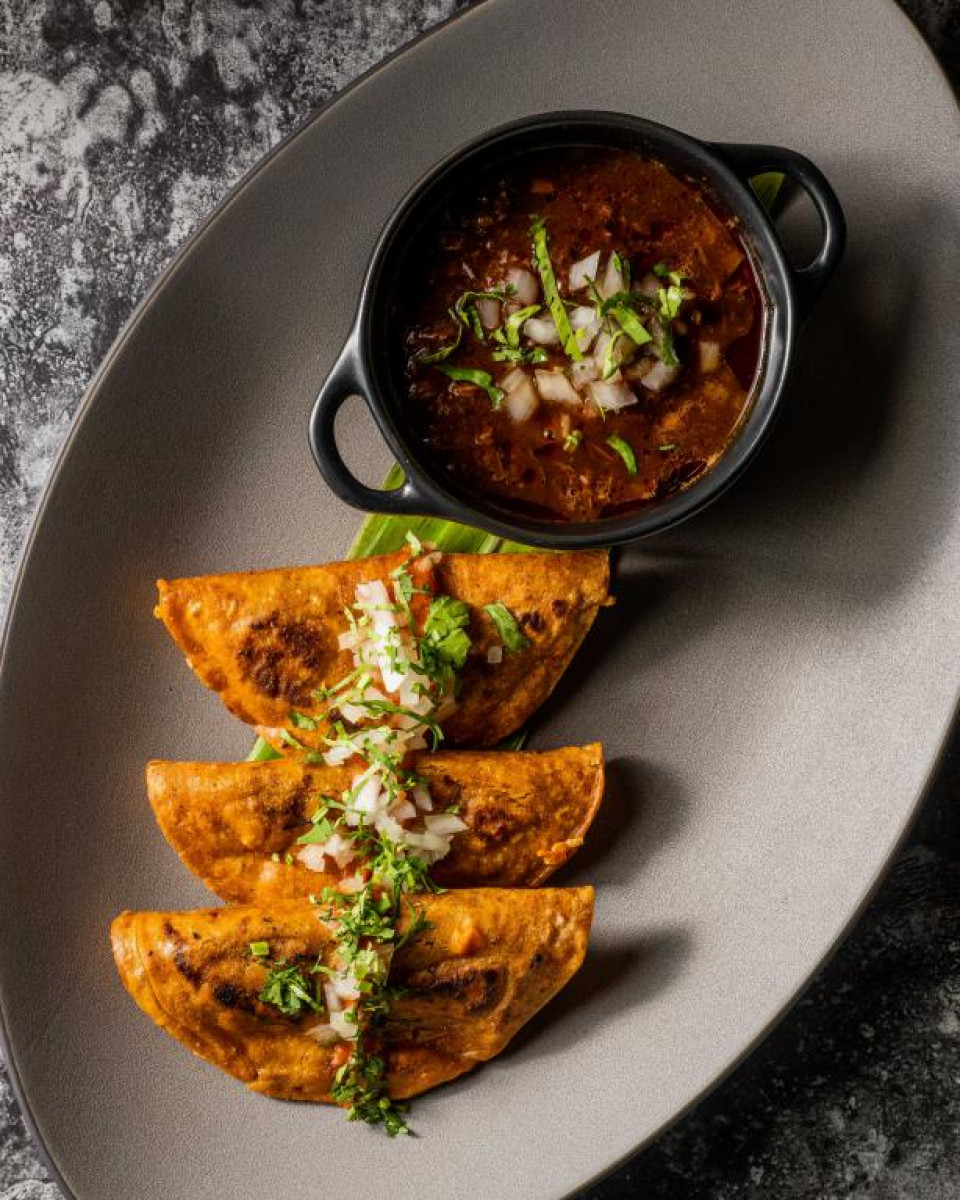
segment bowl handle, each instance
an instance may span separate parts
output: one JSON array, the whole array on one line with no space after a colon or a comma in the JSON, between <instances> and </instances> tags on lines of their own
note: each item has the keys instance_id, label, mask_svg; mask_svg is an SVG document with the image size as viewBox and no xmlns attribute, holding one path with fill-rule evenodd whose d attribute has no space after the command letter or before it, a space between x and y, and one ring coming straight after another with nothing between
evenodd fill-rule
<instances>
[{"instance_id":1,"label":"bowl handle","mask_svg":"<svg viewBox=\"0 0 960 1200\"><path fill-rule=\"evenodd\" d=\"M339 357L320 389L309 421L309 441L312 454L325 481L337 496L352 506L368 512L391 514L423 515L435 508L424 499L413 480L410 465L402 462L406 477L403 486L390 490L370 488L358 480L343 461L336 442L335 423L336 414L347 398L359 394L370 408L371 403L365 387L354 333L350 336Z\"/></svg>"},{"instance_id":2,"label":"bowl handle","mask_svg":"<svg viewBox=\"0 0 960 1200\"><path fill-rule=\"evenodd\" d=\"M791 269L799 306L801 321L805 321L842 257L846 238L846 223L840 203L833 189L819 168L805 156L784 147L771 145L718 143L711 146L747 184L751 177L766 171L781 172L804 188L813 200L822 224L822 245L814 259L805 267Z\"/></svg>"}]
</instances>

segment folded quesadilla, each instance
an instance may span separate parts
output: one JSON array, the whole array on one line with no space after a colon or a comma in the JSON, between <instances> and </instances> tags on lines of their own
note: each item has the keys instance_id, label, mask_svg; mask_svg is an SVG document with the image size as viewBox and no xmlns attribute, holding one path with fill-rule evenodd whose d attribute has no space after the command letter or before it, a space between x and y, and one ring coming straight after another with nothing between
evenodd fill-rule
<instances>
[{"instance_id":1,"label":"folded quesadilla","mask_svg":"<svg viewBox=\"0 0 960 1200\"><path fill-rule=\"evenodd\" d=\"M322 797L338 797L349 788L354 771L346 767L312 766L289 758L265 762L228 763L150 762L146 773L148 794L161 829L188 868L224 901L268 905L277 900L304 898L355 873L363 863L361 854L339 865L332 855L318 860L304 842ZM604 781L602 748L598 744L544 752L472 751L419 752L411 767L429 789L430 812L455 811L466 828L452 837L449 852L432 865L431 875L441 887L533 887L542 883L580 847L602 799Z\"/></svg>"},{"instance_id":2,"label":"folded quesadilla","mask_svg":"<svg viewBox=\"0 0 960 1200\"><path fill-rule=\"evenodd\" d=\"M313 987L337 951L334 935L309 902L285 901L263 907L237 906L180 913L128 912L116 917L111 930L113 951L121 979L140 1007L162 1028L201 1057L263 1093L280 1098L327 1102L349 1051L344 1042L316 1036L330 1028L312 1002L296 1012L284 1012L263 997L270 972L264 954L300 970L303 984ZM414 897L416 932L395 951L389 969L389 985L398 990L379 1040L391 1098L411 1097L463 1073L500 1052L520 1028L567 983L584 959L593 911L592 887L561 889L517 890L477 889Z\"/></svg>"},{"instance_id":3,"label":"folded quesadilla","mask_svg":"<svg viewBox=\"0 0 960 1200\"><path fill-rule=\"evenodd\" d=\"M278 749L322 747L331 723L332 692L356 674L363 653L383 668L374 681L389 699L415 694L430 653L430 670L452 672L437 718L447 745L493 746L518 729L549 696L608 597L609 567L606 553L486 555L400 553L317 566L159 581L158 614L198 675L240 719L256 727ZM408 622L413 660L397 671L390 629L380 628L381 621ZM390 603L351 617L350 609L380 587Z\"/></svg>"}]
</instances>

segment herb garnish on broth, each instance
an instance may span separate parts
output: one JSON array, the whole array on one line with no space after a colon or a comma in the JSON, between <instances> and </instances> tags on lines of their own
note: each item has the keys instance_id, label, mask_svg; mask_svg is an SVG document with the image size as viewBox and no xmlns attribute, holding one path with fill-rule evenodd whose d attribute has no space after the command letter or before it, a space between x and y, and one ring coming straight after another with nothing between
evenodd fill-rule
<instances>
[{"instance_id":1,"label":"herb garnish on broth","mask_svg":"<svg viewBox=\"0 0 960 1200\"><path fill-rule=\"evenodd\" d=\"M418 252L419 278L412 281L405 334L410 422L426 456L461 486L541 519L580 521L615 516L681 491L716 463L740 427L757 373L763 312L758 285L734 222L724 217L693 182L678 178L666 166L624 149L582 148L544 152L455 194ZM450 320L457 324L457 343L450 344Z\"/></svg>"}]
</instances>

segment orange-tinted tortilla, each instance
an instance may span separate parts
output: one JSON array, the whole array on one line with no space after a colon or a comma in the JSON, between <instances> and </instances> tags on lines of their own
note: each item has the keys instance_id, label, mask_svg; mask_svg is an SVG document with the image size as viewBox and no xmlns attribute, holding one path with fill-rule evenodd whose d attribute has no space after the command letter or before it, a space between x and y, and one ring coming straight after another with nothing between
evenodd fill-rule
<instances>
[{"instance_id":1,"label":"orange-tinted tortilla","mask_svg":"<svg viewBox=\"0 0 960 1200\"><path fill-rule=\"evenodd\" d=\"M276 900L306 897L356 871L356 862L341 872L328 860L329 874L309 870L297 857L297 839L307 831L321 796L340 797L356 773L348 768L305 765L290 758L258 763L149 763L146 774L148 794L161 829L184 863L219 897L230 902L269 904ZM541 884L578 849L602 799L604 780L602 750L598 745L544 752L458 751L417 754L411 768L427 780L437 812L455 805L468 830L454 836L449 854L433 866L433 878L444 887L490 886L529 887Z\"/></svg>"},{"instance_id":2,"label":"orange-tinted tortilla","mask_svg":"<svg viewBox=\"0 0 960 1200\"><path fill-rule=\"evenodd\" d=\"M319 745L324 730L312 732L292 724L291 711L321 714L314 690L340 682L353 668L351 654L338 648L338 635L347 628L343 610L354 603L356 584L377 579L389 582L391 574L408 556L402 553L310 567L159 581L158 614L196 672L237 717L256 727L278 748L287 749L280 734L284 729L305 746ZM457 707L442 725L448 745L494 746L520 727L551 693L608 597L609 569L607 553L476 555L444 553L436 567L437 591L468 603L471 608L470 635L474 644L463 672ZM500 644L499 634L483 606L499 601L508 607L531 643L525 650L505 654L501 663L488 663L487 650Z\"/></svg>"},{"instance_id":3,"label":"orange-tinted tortilla","mask_svg":"<svg viewBox=\"0 0 960 1200\"><path fill-rule=\"evenodd\" d=\"M394 954L389 981L405 990L393 1004L385 1047L390 1095L398 1099L413 1096L461 1074L500 1052L517 1031L569 981L584 959L592 916L593 888L522 890L477 889L415 898L431 926ZM335 943L309 903L289 900L265 908L240 906L180 913L128 912L116 917L111 930L113 952L122 981L140 1007L165 1031L199 1055L259 1092L279 1098L329 1102L333 1076L344 1055L344 1043L322 1045L307 1033L323 1019L314 1014L288 1018L258 998L268 969L249 954L250 942L267 941L272 956L298 962L306 973L318 959L329 962Z\"/></svg>"}]
</instances>

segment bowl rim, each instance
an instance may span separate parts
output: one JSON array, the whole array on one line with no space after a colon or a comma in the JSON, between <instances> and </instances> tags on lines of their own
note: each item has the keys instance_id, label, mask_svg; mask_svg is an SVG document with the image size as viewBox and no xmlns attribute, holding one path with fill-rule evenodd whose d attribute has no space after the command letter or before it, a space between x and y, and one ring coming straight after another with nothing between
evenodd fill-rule
<instances>
[{"instance_id":1,"label":"bowl rim","mask_svg":"<svg viewBox=\"0 0 960 1200\"><path fill-rule=\"evenodd\" d=\"M624 544L662 532L702 511L740 478L766 441L782 406L799 328L799 316L794 274L771 220L746 181L723 156L724 145L704 141L678 130L629 113L577 108L535 114L496 126L447 154L408 190L385 224L374 247L362 283L355 317L340 360L349 359L355 382L389 448L406 474L409 490L427 514L466 523L511 540L544 547L576 549ZM584 522L565 522L525 516L459 487L416 452L397 419L406 401L398 381L380 361L384 354L373 334L391 289L383 282L388 265L410 240L417 217L439 205L439 194L452 188L477 160L501 148L505 157L520 139L543 139L543 147L582 144L585 139L600 142L617 134L634 140L642 151L671 165L671 153L696 165L696 180L736 224L762 294L763 326L758 374L734 436L716 463L680 492L625 514Z\"/></svg>"}]
</instances>

